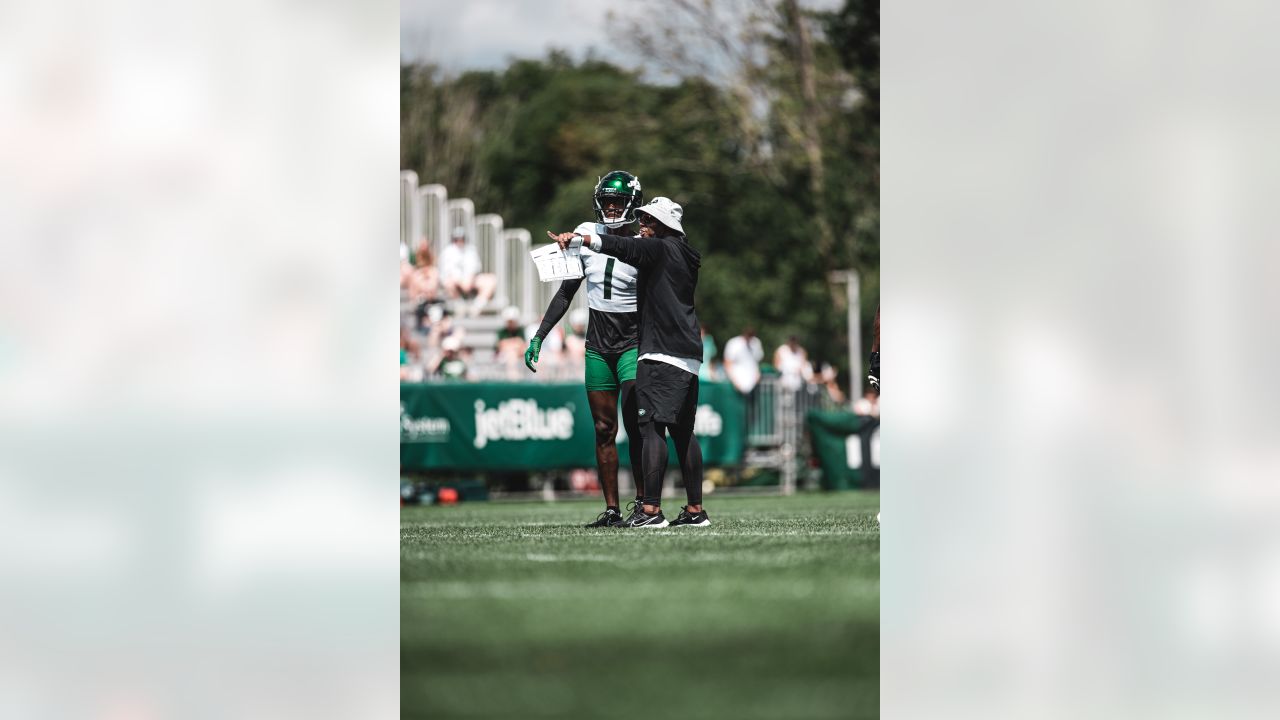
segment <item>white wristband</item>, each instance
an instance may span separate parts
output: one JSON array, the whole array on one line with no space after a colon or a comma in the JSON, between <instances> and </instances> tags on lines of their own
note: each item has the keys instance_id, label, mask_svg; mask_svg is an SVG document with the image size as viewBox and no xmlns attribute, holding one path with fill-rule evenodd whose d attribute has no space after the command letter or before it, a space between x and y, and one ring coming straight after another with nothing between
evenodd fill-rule
<instances>
[{"instance_id":1,"label":"white wristband","mask_svg":"<svg viewBox=\"0 0 1280 720\"><path fill-rule=\"evenodd\" d=\"M599 252L601 248L602 244L601 239L597 236L592 235L590 238L589 246L592 251Z\"/></svg>"}]
</instances>

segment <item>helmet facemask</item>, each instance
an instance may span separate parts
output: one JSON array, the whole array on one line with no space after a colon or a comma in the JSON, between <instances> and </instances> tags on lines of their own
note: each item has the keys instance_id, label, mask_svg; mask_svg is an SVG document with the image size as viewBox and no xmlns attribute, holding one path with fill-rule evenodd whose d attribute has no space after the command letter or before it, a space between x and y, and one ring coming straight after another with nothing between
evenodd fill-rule
<instances>
[{"instance_id":1,"label":"helmet facemask","mask_svg":"<svg viewBox=\"0 0 1280 720\"><path fill-rule=\"evenodd\" d=\"M595 195L594 202L597 220L611 229L616 229L631 223L635 221L635 210L639 204L634 196L628 196L612 194ZM611 200L622 203L621 217L609 219L606 215L605 202Z\"/></svg>"}]
</instances>

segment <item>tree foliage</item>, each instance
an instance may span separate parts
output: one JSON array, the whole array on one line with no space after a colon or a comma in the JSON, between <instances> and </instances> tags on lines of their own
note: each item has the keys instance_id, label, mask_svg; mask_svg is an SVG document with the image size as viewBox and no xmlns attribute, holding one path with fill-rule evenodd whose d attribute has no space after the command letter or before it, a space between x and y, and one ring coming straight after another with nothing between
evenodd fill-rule
<instances>
[{"instance_id":1,"label":"tree foliage","mask_svg":"<svg viewBox=\"0 0 1280 720\"><path fill-rule=\"evenodd\" d=\"M565 230L592 216L591 191L599 174L624 168L640 176L646 197L669 196L685 208L685 230L704 258L698 294L699 316L721 343L751 323L771 348L794 332L815 357L846 369L846 320L841 298L828 283L829 271L855 268L862 278L864 338L878 303L878 101L878 5L868 0L847 0L842 9L828 14L811 13L788 1L650 0L643 26L618 17L626 42L577 63L558 51L538 60L517 60L501 71L476 71L449 78L430 65L402 66L401 166L417 171L424 181L445 183L454 197L472 197L479 212L499 212L510 227L527 227L537 238L544 229ZM701 37L697 45L682 41L682 33ZM802 73L807 72L813 91L805 92Z\"/></svg>"}]
</instances>

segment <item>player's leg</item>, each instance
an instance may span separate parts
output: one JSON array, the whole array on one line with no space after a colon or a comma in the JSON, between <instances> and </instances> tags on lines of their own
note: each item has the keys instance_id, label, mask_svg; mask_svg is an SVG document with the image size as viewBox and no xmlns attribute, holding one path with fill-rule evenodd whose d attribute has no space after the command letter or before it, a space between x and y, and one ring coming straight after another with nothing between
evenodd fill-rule
<instances>
[{"instance_id":1,"label":"player's leg","mask_svg":"<svg viewBox=\"0 0 1280 720\"><path fill-rule=\"evenodd\" d=\"M624 520L619 507L617 476L618 457L616 447L618 388L613 372L605 358L589 348L586 352L584 372L588 401L594 424L597 471L607 508L589 527L610 527L620 525Z\"/></svg>"},{"instance_id":2,"label":"player's leg","mask_svg":"<svg viewBox=\"0 0 1280 720\"><path fill-rule=\"evenodd\" d=\"M587 393L594 425L595 437L595 450L598 474L607 508L619 509L619 498L617 474L618 466L618 457L616 444L618 391L596 390Z\"/></svg>"},{"instance_id":3,"label":"player's leg","mask_svg":"<svg viewBox=\"0 0 1280 720\"><path fill-rule=\"evenodd\" d=\"M643 439L640 432L637 413L638 409L636 394L636 369L638 350L634 348L623 353L618 360L616 367L620 390L622 422L629 438L628 449L632 475L635 487L635 507L639 507L643 502L642 461Z\"/></svg>"}]
</instances>

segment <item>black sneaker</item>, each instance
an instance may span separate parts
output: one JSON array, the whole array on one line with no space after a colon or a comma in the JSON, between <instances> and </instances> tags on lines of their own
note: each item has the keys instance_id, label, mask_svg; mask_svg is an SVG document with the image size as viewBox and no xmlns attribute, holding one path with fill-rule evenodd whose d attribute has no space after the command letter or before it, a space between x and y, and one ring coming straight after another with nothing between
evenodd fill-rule
<instances>
[{"instance_id":1,"label":"black sneaker","mask_svg":"<svg viewBox=\"0 0 1280 720\"><path fill-rule=\"evenodd\" d=\"M664 528L670 525L660 509L655 515L649 515L638 509L631 517L626 520L624 527L631 528Z\"/></svg>"},{"instance_id":2,"label":"black sneaker","mask_svg":"<svg viewBox=\"0 0 1280 720\"><path fill-rule=\"evenodd\" d=\"M623 527L629 527L631 523L639 518L645 517L641 504L634 502L628 503L627 508L629 512L623 523Z\"/></svg>"},{"instance_id":3,"label":"black sneaker","mask_svg":"<svg viewBox=\"0 0 1280 720\"><path fill-rule=\"evenodd\" d=\"M585 528L612 527L622 527L624 523L624 519L622 515L619 511L611 509L607 509L599 515L595 521L584 525Z\"/></svg>"},{"instance_id":4,"label":"black sneaker","mask_svg":"<svg viewBox=\"0 0 1280 720\"><path fill-rule=\"evenodd\" d=\"M638 512L642 511L642 507L643 501L638 498L628 502L625 508L628 518Z\"/></svg>"},{"instance_id":5,"label":"black sneaker","mask_svg":"<svg viewBox=\"0 0 1280 720\"><path fill-rule=\"evenodd\" d=\"M669 524L673 527L682 526L705 527L710 525L709 518L705 510L695 513L691 513L687 511L688 506L684 506L678 517Z\"/></svg>"}]
</instances>

